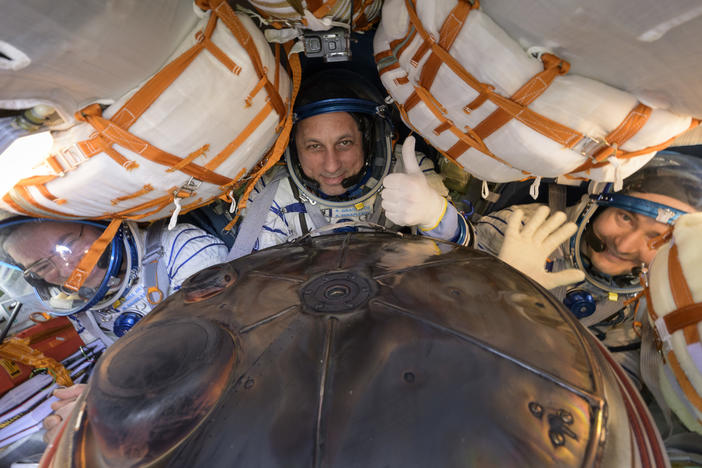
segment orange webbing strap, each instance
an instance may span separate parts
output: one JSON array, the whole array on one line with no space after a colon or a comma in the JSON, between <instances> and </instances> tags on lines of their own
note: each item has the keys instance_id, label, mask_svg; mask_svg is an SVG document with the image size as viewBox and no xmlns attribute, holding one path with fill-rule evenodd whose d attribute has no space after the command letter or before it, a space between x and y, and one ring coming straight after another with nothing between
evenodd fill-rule
<instances>
[{"instance_id":1,"label":"orange webbing strap","mask_svg":"<svg viewBox=\"0 0 702 468\"><path fill-rule=\"evenodd\" d=\"M696 127L700 124L700 120L693 118L689 127L684 131L659 144L651 146L634 151L629 151L629 152L617 149L615 153L613 148L610 148L607 157L611 156L615 156L619 159L627 159L642 155L659 151L669 147L680 135ZM577 179L577 177L571 177L570 175L578 172L587 170L591 168L597 168L605 166L610 162L606 160L596 163L592 160L588 160L565 176L568 178Z\"/></svg>"},{"instance_id":2,"label":"orange webbing strap","mask_svg":"<svg viewBox=\"0 0 702 468\"><path fill-rule=\"evenodd\" d=\"M433 52L450 68L470 86L474 89L480 92L485 90L485 85L476 79L461 66L447 51L440 47L424 28L423 25L417 15L413 0L405 0L405 4L409 15L409 19L418 34L422 37L425 42L430 44ZM467 0L458 0L464 4Z\"/></svg>"},{"instance_id":3,"label":"orange webbing strap","mask_svg":"<svg viewBox=\"0 0 702 468\"><path fill-rule=\"evenodd\" d=\"M192 162L197 158L201 156L205 155L210 148L210 144L204 144L203 146L193 152L190 153L187 157L182 159L183 160L172 167L166 170L166 172L174 172L179 170Z\"/></svg>"},{"instance_id":4,"label":"orange webbing strap","mask_svg":"<svg viewBox=\"0 0 702 468\"><path fill-rule=\"evenodd\" d=\"M179 76L190 64L204 48L203 42L199 42L168 64L144 84L114 115L110 120L121 128L128 129Z\"/></svg>"},{"instance_id":5,"label":"orange webbing strap","mask_svg":"<svg viewBox=\"0 0 702 468\"><path fill-rule=\"evenodd\" d=\"M668 256L668 263L669 285L677 309L671 313L663 317L668 333L672 335L675 331L683 330L685 340L688 344L700 341L697 324L702 320L702 303L694 303L693 298L680 264L677 245L672 243ZM689 401L696 407L698 411L702 411L702 398L692 384L681 366L672 348L667 354L667 359L678 383Z\"/></svg>"},{"instance_id":6,"label":"orange webbing strap","mask_svg":"<svg viewBox=\"0 0 702 468\"><path fill-rule=\"evenodd\" d=\"M43 217L53 217L67 219L78 219L82 217L76 215L62 212L44 206L37 202L26 185L16 185L3 196L3 201L13 208L14 211L34 217L38 216ZM26 205L22 206L16 199L21 199L31 206L31 208Z\"/></svg>"},{"instance_id":7,"label":"orange webbing strap","mask_svg":"<svg viewBox=\"0 0 702 468\"><path fill-rule=\"evenodd\" d=\"M619 158L629 158L639 154L644 154L652 151L641 150L634 152L626 152L618 149L637 133L645 125L653 109L639 102L627 115L620 124L605 137L606 146L600 149L586 161L570 173L575 173L608 164L607 159L612 156ZM597 164L604 162L606 164ZM668 147L667 143L664 147Z\"/></svg>"},{"instance_id":8,"label":"orange webbing strap","mask_svg":"<svg viewBox=\"0 0 702 468\"><path fill-rule=\"evenodd\" d=\"M627 115L620 124L620 125L608 134L604 139L611 145L617 144L620 147L640 131L649 118L652 112L651 108L639 102ZM604 148L594 155L595 160L600 161L608 157L608 150Z\"/></svg>"},{"instance_id":9,"label":"orange webbing strap","mask_svg":"<svg viewBox=\"0 0 702 468\"><path fill-rule=\"evenodd\" d=\"M293 123L293 118L292 113L295 100L300 87L301 79L301 66L298 54L289 54L289 50L292 44L288 43L285 48L288 53L288 59L292 72L292 88L291 101L284 122L282 130L268 156L265 163L253 174L246 188L240 198L235 217L224 229L229 230L235 225L239 218L242 210L247 204L248 198L256 183L280 158L284 152L289 142L289 138Z\"/></svg>"},{"instance_id":10,"label":"orange webbing strap","mask_svg":"<svg viewBox=\"0 0 702 468\"><path fill-rule=\"evenodd\" d=\"M445 50L449 50L460 32L470 12L475 6L471 6L467 1L459 1L446 18L439 31L439 46ZM426 89L430 89L441 65L441 59L436 53L432 52L422 68L419 81L420 85ZM413 58L414 61L419 62L420 58L424 55L424 49L431 49L430 42L425 41L420 47ZM411 107L407 106L407 112Z\"/></svg>"},{"instance_id":11,"label":"orange webbing strap","mask_svg":"<svg viewBox=\"0 0 702 468\"><path fill-rule=\"evenodd\" d=\"M141 189L131 194L126 195L114 198L110 201L113 206L125 201L140 197L154 190L153 186L150 184L145 184Z\"/></svg>"},{"instance_id":12,"label":"orange webbing strap","mask_svg":"<svg viewBox=\"0 0 702 468\"><path fill-rule=\"evenodd\" d=\"M174 201L175 193L178 189L178 187L172 187L166 191L168 194L116 213L110 213L98 219L109 219L113 218L128 219L138 221L146 217L159 212ZM145 212L148 208L151 211Z\"/></svg>"},{"instance_id":13,"label":"orange webbing strap","mask_svg":"<svg viewBox=\"0 0 702 468\"><path fill-rule=\"evenodd\" d=\"M428 108L441 123L435 130L437 134L444 130L449 130L459 139L455 146L459 144L466 147L473 147L503 164L512 167L511 165L491 152L480 138L469 128L464 132L457 128L453 122L445 117L446 110L442 106L428 91L416 85L415 92ZM447 152L454 160L461 154L453 154L450 148ZM403 108L404 115L407 116L406 112ZM529 173L522 171L526 174Z\"/></svg>"},{"instance_id":14,"label":"orange webbing strap","mask_svg":"<svg viewBox=\"0 0 702 468\"><path fill-rule=\"evenodd\" d=\"M15 336L4 341L0 346L0 358L14 361L36 368L46 368L59 385L68 386L72 385L73 383L69 373L63 365L52 358L46 356L40 351L30 347L30 339L17 337Z\"/></svg>"},{"instance_id":15,"label":"orange webbing strap","mask_svg":"<svg viewBox=\"0 0 702 468\"><path fill-rule=\"evenodd\" d=\"M243 48L245 49L251 60L258 77L261 79L267 76L254 42L250 35L238 18L235 13L225 0L209 0L212 10L224 23L229 29ZM281 121L286 116L286 107L278 91L270 81L266 79L265 86L266 90L274 108L278 114Z\"/></svg>"},{"instance_id":16,"label":"orange webbing strap","mask_svg":"<svg viewBox=\"0 0 702 468\"><path fill-rule=\"evenodd\" d=\"M695 303L682 307L667 315L663 319L666 325L667 330L671 334L676 331L685 329L690 326L695 326L695 330L698 323L702 322L702 303ZM694 342L699 340L688 341L689 342Z\"/></svg>"},{"instance_id":17,"label":"orange webbing strap","mask_svg":"<svg viewBox=\"0 0 702 468\"><path fill-rule=\"evenodd\" d=\"M271 103L268 100L263 107L241 132L210 161L205 166L206 169L213 170L215 169L230 156L233 152L237 150L241 145L263 122L273 110Z\"/></svg>"},{"instance_id":18,"label":"orange webbing strap","mask_svg":"<svg viewBox=\"0 0 702 468\"><path fill-rule=\"evenodd\" d=\"M105 149L105 144L117 144L134 152L155 163L170 167L173 167L182 162L182 158L166 152L152 145L115 124L115 123L102 117L99 105L92 105L75 114L78 120L86 121L99 132L99 136L104 137L106 141L103 145L96 138L92 138L92 146L85 151L93 151L97 149ZM196 179L217 185L225 185L230 182L230 179L191 162L181 168L181 172L196 178ZM78 144L83 150L83 142Z\"/></svg>"},{"instance_id":19,"label":"orange webbing strap","mask_svg":"<svg viewBox=\"0 0 702 468\"><path fill-rule=\"evenodd\" d=\"M510 99L493 92L490 86L482 83L465 70L459 62L430 37L424 28L415 11L413 0L404 0L408 11L410 21L423 39L431 44L432 52L463 81L481 94L487 95L489 100L506 111L511 117L518 120L534 130L566 147L570 148L582 138L582 134L578 132L538 114L527 107Z\"/></svg>"},{"instance_id":20,"label":"orange webbing strap","mask_svg":"<svg viewBox=\"0 0 702 468\"><path fill-rule=\"evenodd\" d=\"M647 279L643 272L639 275L639 280L645 294L646 301L648 305L647 309L649 314L653 321L657 320L658 316L654 309L652 300L650 294L650 288L647 284Z\"/></svg>"},{"instance_id":21,"label":"orange webbing strap","mask_svg":"<svg viewBox=\"0 0 702 468\"><path fill-rule=\"evenodd\" d=\"M527 106L542 94L551 84L556 76L566 74L570 68L570 64L551 54L543 54L541 58L544 67L543 71L535 75L510 97L512 100L522 105ZM486 138L512 119L511 115L507 113L504 109L498 108L475 127L474 130L482 139Z\"/></svg>"},{"instance_id":22,"label":"orange webbing strap","mask_svg":"<svg viewBox=\"0 0 702 468\"><path fill-rule=\"evenodd\" d=\"M93 243L88 250L83 256L63 286L68 289L77 292L83 284L96 265L100 257L107 247L111 242L121 225L122 221L118 219L113 219L102 234Z\"/></svg>"},{"instance_id":23,"label":"orange webbing strap","mask_svg":"<svg viewBox=\"0 0 702 468\"><path fill-rule=\"evenodd\" d=\"M691 291L683 272L679 261L677 244L673 243L671 246L668 257L669 286L676 306L679 309L683 307L688 306L694 303Z\"/></svg>"}]
</instances>

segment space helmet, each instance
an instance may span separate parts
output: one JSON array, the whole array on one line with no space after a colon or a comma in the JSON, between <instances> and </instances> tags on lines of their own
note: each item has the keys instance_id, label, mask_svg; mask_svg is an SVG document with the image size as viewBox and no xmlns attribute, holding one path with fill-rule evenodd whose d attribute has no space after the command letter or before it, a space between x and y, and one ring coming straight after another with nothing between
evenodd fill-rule
<instances>
[{"instance_id":1,"label":"space helmet","mask_svg":"<svg viewBox=\"0 0 702 468\"><path fill-rule=\"evenodd\" d=\"M388 106L377 89L359 74L344 69L327 69L316 73L304 81L294 105L293 114L295 123L317 115L335 112L348 112L356 122L363 137L364 162L362 168L357 174L342 181L342 185L346 190L343 194L331 196L324 193L319 189L319 183L306 175L301 167L295 140L295 127L293 129L285 157L293 182L302 195L312 201L333 208L353 206L370 198L380 190L384 176L389 172L392 160L392 127Z\"/></svg>"},{"instance_id":2,"label":"space helmet","mask_svg":"<svg viewBox=\"0 0 702 468\"><path fill-rule=\"evenodd\" d=\"M615 276L607 275L598 271L581 251L582 244L587 244L596 251L604 250L604 246L594 233L592 223L605 208L614 207L650 217L659 222L673 226L678 217L687 212L677 208L637 197L636 194L658 194L673 198L691 207L696 211L702 210L702 158L671 151L661 151L645 166L624 180L623 189L618 192L613 192L611 183L606 184L601 188L596 188L581 201L576 222L578 228L570 243L570 254L572 263L579 269L585 272L586 278L589 282L603 290L623 294L638 292L641 288L639 281L639 271L637 267L629 273Z\"/></svg>"},{"instance_id":3,"label":"space helmet","mask_svg":"<svg viewBox=\"0 0 702 468\"><path fill-rule=\"evenodd\" d=\"M105 224L84 220L60 220L24 217L14 217L0 223L0 269L3 273L0 278L11 278L16 282L19 278L33 289L40 302L52 315L67 316L89 309L105 308L119 298L136 276L139 261L137 249L133 234L128 226L123 225L105 248L96 265L86 277L81 287L76 291L67 288L65 284L83 257L106 228Z\"/></svg>"}]
</instances>

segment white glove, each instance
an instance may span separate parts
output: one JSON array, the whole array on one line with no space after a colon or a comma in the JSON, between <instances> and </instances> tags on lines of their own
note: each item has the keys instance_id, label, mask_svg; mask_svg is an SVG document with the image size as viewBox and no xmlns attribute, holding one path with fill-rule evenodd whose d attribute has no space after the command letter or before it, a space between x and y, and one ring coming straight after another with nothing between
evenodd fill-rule
<instances>
[{"instance_id":1,"label":"white glove","mask_svg":"<svg viewBox=\"0 0 702 468\"><path fill-rule=\"evenodd\" d=\"M408 226L416 225L425 230L433 229L438 225L445 212L447 205L447 200L431 188L426 178L419 167L414 150L415 146L415 140L413 136L409 136L404 142L402 148L402 156L405 173L395 173L387 175L383 181L384 188L381 193L382 199L382 206L388 219L397 225Z\"/></svg>"},{"instance_id":2,"label":"white glove","mask_svg":"<svg viewBox=\"0 0 702 468\"><path fill-rule=\"evenodd\" d=\"M579 282L584 279L584 273L576 269L569 269L554 273L546 272L545 267L548 256L563 242L576 232L577 228L575 223L569 222L563 223L566 219L565 213L559 211L546 219L550 211L549 207L541 206L527 222L522 230L521 225L523 212L517 208L512 214L508 222L503 243L498 256L499 258L533 279L547 289L552 289L557 287Z\"/></svg>"}]
</instances>

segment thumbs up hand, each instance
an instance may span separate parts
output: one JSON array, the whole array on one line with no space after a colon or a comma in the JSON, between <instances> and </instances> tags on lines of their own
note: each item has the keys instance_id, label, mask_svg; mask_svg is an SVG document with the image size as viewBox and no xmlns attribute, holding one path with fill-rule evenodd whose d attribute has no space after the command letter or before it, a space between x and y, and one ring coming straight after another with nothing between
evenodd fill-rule
<instances>
[{"instance_id":1,"label":"thumbs up hand","mask_svg":"<svg viewBox=\"0 0 702 468\"><path fill-rule=\"evenodd\" d=\"M384 188L381 193L382 199L382 206L388 219L397 225L408 226L418 225L422 230L431 230L439 224L446 210L447 200L431 188L426 178L419 167L414 150L415 146L415 140L413 136L409 136L404 142L402 148L402 156L405 173L394 173L386 176L383 181Z\"/></svg>"}]
</instances>

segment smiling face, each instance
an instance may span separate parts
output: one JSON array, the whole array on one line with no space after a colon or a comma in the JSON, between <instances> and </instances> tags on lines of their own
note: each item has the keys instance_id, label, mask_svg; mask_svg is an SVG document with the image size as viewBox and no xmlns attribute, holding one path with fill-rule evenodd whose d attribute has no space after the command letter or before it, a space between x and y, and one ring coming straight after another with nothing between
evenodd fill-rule
<instances>
[{"instance_id":1,"label":"smiling face","mask_svg":"<svg viewBox=\"0 0 702 468\"><path fill-rule=\"evenodd\" d=\"M363 138L356 122L350 114L345 112L334 112L313 116L305 119L296 124L295 143L300 164L305 175L319 183L320 190L327 195L334 196L343 194L346 190L342 185L342 181L357 174L362 168L364 159L363 148Z\"/></svg>"},{"instance_id":2,"label":"smiling face","mask_svg":"<svg viewBox=\"0 0 702 468\"><path fill-rule=\"evenodd\" d=\"M648 242L652 239L666 232L670 226L656 221L650 217L614 207L607 207L595 220L592 225L594 233L606 246L603 252L595 252L589 244L585 246L585 253L600 272L613 276L629 273L634 267L638 267L643 264L648 265L654 258L657 250L649 247ZM673 198L657 194L630 193L631 196L663 204L685 211L695 211L692 207Z\"/></svg>"}]
</instances>

